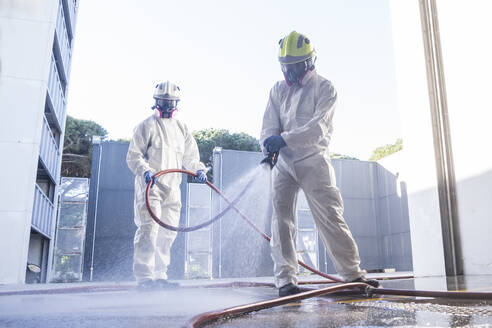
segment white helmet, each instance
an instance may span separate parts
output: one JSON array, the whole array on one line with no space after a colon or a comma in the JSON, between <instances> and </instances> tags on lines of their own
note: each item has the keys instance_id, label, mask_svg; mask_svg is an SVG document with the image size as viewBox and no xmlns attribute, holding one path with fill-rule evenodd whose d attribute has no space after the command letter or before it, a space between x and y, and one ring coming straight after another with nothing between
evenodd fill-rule
<instances>
[{"instance_id":1,"label":"white helmet","mask_svg":"<svg viewBox=\"0 0 492 328\"><path fill-rule=\"evenodd\" d=\"M180 88L172 82L166 81L167 82L160 83L156 85L153 98L156 99L164 99L180 101Z\"/></svg>"},{"instance_id":2,"label":"white helmet","mask_svg":"<svg viewBox=\"0 0 492 328\"><path fill-rule=\"evenodd\" d=\"M160 118L169 118L173 116L173 112L177 110L177 104L180 99L179 93L181 89L176 85L168 81L164 82L156 85L153 98L155 99L155 104L151 109L157 109L160 113Z\"/></svg>"}]
</instances>

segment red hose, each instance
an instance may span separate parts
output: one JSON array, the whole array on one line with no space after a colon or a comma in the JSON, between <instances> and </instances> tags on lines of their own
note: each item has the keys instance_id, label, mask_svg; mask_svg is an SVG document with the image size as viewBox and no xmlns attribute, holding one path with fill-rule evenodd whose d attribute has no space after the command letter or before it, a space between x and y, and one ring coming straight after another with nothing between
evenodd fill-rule
<instances>
[{"instance_id":1,"label":"red hose","mask_svg":"<svg viewBox=\"0 0 492 328\"><path fill-rule=\"evenodd\" d=\"M149 195L151 186L150 182L147 186L145 194L146 198L146 205L148 210L154 221L164 228L170 230L178 232L189 232L197 230L207 226L211 224L223 216L228 211L232 208L233 204L237 203L244 194L249 188L254 180L250 180L246 186L236 198L236 199L229 204L224 210L212 218L212 219L195 226L187 227L177 227L169 225L163 222L156 216L151 207L149 199ZM178 169L172 169L168 170L160 171L152 177L158 177L165 174L170 173L186 173L196 177L196 174L192 172ZM215 191L220 192L214 185L207 181L206 184Z\"/></svg>"},{"instance_id":2,"label":"red hose","mask_svg":"<svg viewBox=\"0 0 492 328\"><path fill-rule=\"evenodd\" d=\"M376 294L385 295L417 296L432 297L445 297L463 299L492 299L492 293L476 292L456 292L399 290L393 289L374 288L364 283L343 283L345 284L308 291L293 295L256 303L242 305L221 310L208 312L197 315L188 321L187 327L197 327L214 321L220 318L235 316L250 312L273 307L305 299L332 293L342 290L358 288L363 288L369 296ZM234 201L230 201L222 192L207 180L206 184L224 199L229 205L226 209L210 220L195 227L176 227L170 226L162 222L155 214L150 207L149 198L150 182L147 186L146 193L146 202L147 208L152 217L158 224L167 229L186 232L198 229L211 223L223 216L225 212L232 208L255 230L269 242L271 238L260 230L235 204L246 191L249 187L251 181ZM305 268L332 281L324 281L319 283L344 282L340 279L322 272L298 260L298 263ZM190 171L178 169L171 169L158 172L154 177L158 177L170 173L184 173L196 177L196 174Z\"/></svg>"},{"instance_id":3,"label":"red hose","mask_svg":"<svg viewBox=\"0 0 492 328\"><path fill-rule=\"evenodd\" d=\"M347 283L341 285L333 286L307 291L293 295L287 296L265 301L237 306L221 310L207 312L198 315L192 318L187 322L186 327L193 327L193 328L201 326L217 320L223 317L229 317L241 315L250 312L273 307L298 301L305 299L324 295L337 292L341 290L360 288L365 288L368 286L364 283Z\"/></svg>"},{"instance_id":4,"label":"red hose","mask_svg":"<svg viewBox=\"0 0 492 328\"><path fill-rule=\"evenodd\" d=\"M346 283L344 284L318 289L303 291L307 289L304 287L302 293L270 300L241 305L221 310L207 312L194 316L187 322L185 327L193 328L197 328L222 318L228 318L241 315L247 313L273 307L298 301L309 298L330 294L349 289L364 289L366 294L370 297L375 294L384 295L412 296L421 297L441 297L457 299L480 300L492 300L492 293L484 292L460 292L438 291L412 290L385 289L381 288L374 288L363 283Z\"/></svg>"},{"instance_id":5,"label":"red hose","mask_svg":"<svg viewBox=\"0 0 492 328\"><path fill-rule=\"evenodd\" d=\"M238 196L234 201L230 201L220 190L211 183L207 181L206 184L224 199L229 206L226 209L210 220L199 225L191 227L177 227L169 225L161 221L155 214L150 205L149 196L151 185L150 181L147 185L145 195L147 208L150 214L157 224L169 230L184 232L193 231L210 224L224 215L226 211L232 208L256 231L266 240L270 243L270 237L267 235L256 226L235 204L240 197ZM306 264L300 260L298 260L298 264L310 271L330 280L343 283L344 281L334 276L322 272ZM171 173L184 173L196 177L197 175L193 172L181 169L167 169L169 170L164 170L157 173L153 176L157 178L163 175ZM248 189L253 180L251 180L241 193L240 196Z\"/></svg>"}]
</instances>

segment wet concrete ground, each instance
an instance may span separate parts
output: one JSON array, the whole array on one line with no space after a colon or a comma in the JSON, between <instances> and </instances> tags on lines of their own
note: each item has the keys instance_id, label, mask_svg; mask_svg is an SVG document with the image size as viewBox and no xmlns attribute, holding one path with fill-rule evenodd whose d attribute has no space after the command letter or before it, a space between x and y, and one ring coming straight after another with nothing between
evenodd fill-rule
<instances>
[{"instance_id":1,"label":"wet concrete ground","mask_svg":"<svg viewBox=\"0 0 492 328\"><path fill-rule=\"evenodd\" d=\"M253 281L272 282L272 278L257 278L204 281L182 281L183 288L177 290L137 291L134 283L97 283L0 286L0 327L183 327L191 317L204 312L270 299L277 298L277 290L271 287L211 288L198 287L222 282L241 281ZM416 297L388 296L368 298L363 295L338 295L310 299L215 322L205 327L381 327L394 326L417 327L492 327L492 301L439 299ZM455 279L437 278L426 278L383 281L383 287L388 288L432 290L492 291L492 276L474 276ZM317 279L308 276L308 280Z\"/></svg>"}]
</instances>

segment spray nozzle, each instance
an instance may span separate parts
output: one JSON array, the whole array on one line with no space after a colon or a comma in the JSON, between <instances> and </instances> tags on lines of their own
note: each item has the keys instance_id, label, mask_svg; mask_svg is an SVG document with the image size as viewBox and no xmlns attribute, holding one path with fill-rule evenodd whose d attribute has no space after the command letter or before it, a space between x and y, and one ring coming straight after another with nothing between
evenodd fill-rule
<instances>
[{"instance_id":1,"label":"spray nozzle","mask_svg":"<svg viewBox=\"0 0 492 328\"><path fill-rule=\"evenodd\" d=\"M269 164L271 169L276 165L278 159L279 151L275 151L277 152L268 152L267 156L260 162L260 164L267 163Z\"/></svg>"}]
</instances>

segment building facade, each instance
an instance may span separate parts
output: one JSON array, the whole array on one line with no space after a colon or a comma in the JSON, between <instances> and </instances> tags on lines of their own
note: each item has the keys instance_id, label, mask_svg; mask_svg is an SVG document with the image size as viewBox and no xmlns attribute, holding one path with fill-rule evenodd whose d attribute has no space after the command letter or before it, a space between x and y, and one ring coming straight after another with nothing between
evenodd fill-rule
<instances>
[{"instance_id":1,"label":"building facade","mask_svg":"<svg viewBox=\"0 0 492 328\"><path fill-rule=\"evenodd\" d=\"M50 280L51 265L53 254L57 206L57 190L60 180L60 171L66 115L66 100L70 76L70 69L78 4L78 0L42 0L38 1L1 1L0 6L0 109L2 117L0 124L0 151L3 157L2 180L0 195L0 283L46 282Z\"/></svg>"}]
</instances>

